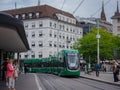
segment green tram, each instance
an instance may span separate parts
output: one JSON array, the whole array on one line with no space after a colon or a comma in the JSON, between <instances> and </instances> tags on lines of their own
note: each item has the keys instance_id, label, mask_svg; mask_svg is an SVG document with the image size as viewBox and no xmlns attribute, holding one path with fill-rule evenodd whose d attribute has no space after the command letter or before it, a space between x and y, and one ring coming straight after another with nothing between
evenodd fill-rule
<instances>
[{"instance_id":1,"label":"green tram","mask_svg":"<svg viewBox=\"0 0 120 90\"><path fill-rule=\"evenodd\" d=\"M79 76L80 74L80 66L79 62L78 51L76 50L63 50L61 51L57 54L58 55L48 57L48 58L31 59L28 59L24 60L24 65L26 65L28 69L28 72L32 72L36 73L40 72L45 73L50 73L55 74L61 76Z\"/></svg>"}]
</instances>

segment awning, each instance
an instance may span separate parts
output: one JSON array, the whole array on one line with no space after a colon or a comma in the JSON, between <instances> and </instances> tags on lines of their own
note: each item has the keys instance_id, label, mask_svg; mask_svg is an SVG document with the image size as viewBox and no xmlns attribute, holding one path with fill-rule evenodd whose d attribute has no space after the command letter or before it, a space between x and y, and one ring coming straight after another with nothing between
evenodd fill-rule
<instances>
[{"instance_id":1,"label":"awning","mask_svg":"<svg viewBox=\"0 0 120 90\"><path fill-rule=\"evenodd\" d=\"M1 11L0 16L0 50L12 52L24 52L30 49L29 48L28 42L26 37L24 28L23 23L22 21L15 18L8 14L2 13Z\"/></svg>"}]
</instances>

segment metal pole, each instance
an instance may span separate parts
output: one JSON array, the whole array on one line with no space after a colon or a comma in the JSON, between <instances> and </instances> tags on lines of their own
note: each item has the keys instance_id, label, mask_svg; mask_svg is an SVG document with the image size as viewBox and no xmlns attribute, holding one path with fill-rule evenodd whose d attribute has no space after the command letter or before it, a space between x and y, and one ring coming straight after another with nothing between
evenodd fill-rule
<instances>
[{"instance_id":1,"label":"metal pole","mask_svg":"<svg viewBox=\"0 0 120 90\"><path fill-rule=\"evenodd\" d=\"M99 20L97 20L97 27L98 27L97 31L98 31L96 36L97 40L97 62L99 65L100 61L99 54L100 56L99 47L99 41L100 37L99 30Z\"/></svg>"},{"instance_id":2,"label":"metal pole","mask_svg":"<svg viewBox=\"0 0 120 90\"><path fill-rule=\"evenodd\" d=\"M58 25L57 30L57 55L59 51L59 21L58 19L58 23L57 27Z\"/></svg>"}]
</instances>

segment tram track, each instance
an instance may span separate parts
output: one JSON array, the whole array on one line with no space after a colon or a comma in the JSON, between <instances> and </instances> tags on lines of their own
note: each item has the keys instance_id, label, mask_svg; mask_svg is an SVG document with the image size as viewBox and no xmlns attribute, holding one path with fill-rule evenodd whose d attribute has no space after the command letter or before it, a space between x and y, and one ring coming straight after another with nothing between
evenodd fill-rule
<instances>
[{"instance_id":1,"label":"tram track","mask_svg":"<svg viewBox=\"0 0 120 90\"><path fill-rule=\"evenodd\" d=\"M77 77L79 78L73 77L60 77L56 75L50 74L40 74L38 75L40 79L40 80L45 88L45 90L88 90L86 89L93 90L108 90L109 87L109 90L119 90L120 88L116 86L107 84L100 82L95 81L83 78Z\"/></svg>"}]
</instances>

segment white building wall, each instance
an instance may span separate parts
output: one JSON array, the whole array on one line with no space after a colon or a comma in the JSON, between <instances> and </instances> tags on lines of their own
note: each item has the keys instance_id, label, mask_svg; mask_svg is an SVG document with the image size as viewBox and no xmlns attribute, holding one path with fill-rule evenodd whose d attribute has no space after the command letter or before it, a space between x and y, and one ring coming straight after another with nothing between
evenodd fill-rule
<instances>
[{"instance_id":1,"label":"white building wall","mask_svg":"<svg viewBox=\"0 0 120 90\"><path fill-rule=\"evenodd\" d=\"M113 34L116 35L120 35L120 21L118 19L114 19L112 20L113 26Z\"/></svg>"},{"instance_id":2,"label":"white building wall","mask_svg":"<svg viewBox=\"0 0 120 90\"><path fill-rule=\"evenodd\" d=\"M24 24L27 37L29 45L31 50L25 53L20 53L20 59L33 58L39 58L39 52L42 52L42 57L48 57L50 54L53 55L57 52L57 47L58 46L54 47L54 42L59 43L57 42L61 43L62 47L59 47L59 51L63 49L71 49L70 46L74 45L73 44L77 39L82 37L83 36L83 32L82 28L75 25L64 22L59 21L50 19L48 18L40 18L42 19L24 20ZM41 47L39 47L39 41L42 41L43 42L43 46ZM68 36L70 43L68 43L66 37L67 39L67 35ZM49 43L51 41L52 41L52 45L50 48ZM32 44L33 41L35 44L35 46L33 47L31 46ZM42 21L43 25L42 27L39 26ZM57 36L59 35L61 34L61 39L60 36L58 40ZM41 36L39 36L39 35L41 31L43 35ZM52 26L50 28L50 22L52 22ZM35 36L33 38L32 35L34 32ZM33 52L35 55L35 57L32 57ZM57 37L54 37L54 36L56 32ZM50 30L52 35L50 38ZM60 26L61 24L62 28L60 30ZM67 44L69 47L70 48L67 48ZM55 26L55 22L56 24L56 29ZM73 22L76 23L76 21ZM24 56L27 55L27 57ZM33 25L34 27L31 26ZM64 30L63 28L64 25ZM67 29L68 27L68 31ZM64 39L63 37L64 35ZM66 47L63 47L64 46Z\"/></svg>"}]
</instances>

